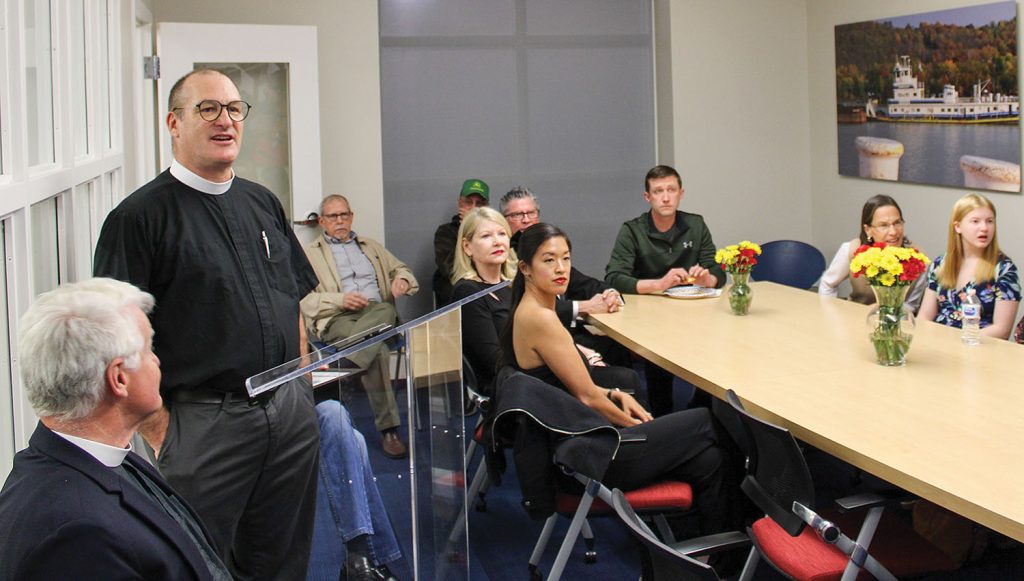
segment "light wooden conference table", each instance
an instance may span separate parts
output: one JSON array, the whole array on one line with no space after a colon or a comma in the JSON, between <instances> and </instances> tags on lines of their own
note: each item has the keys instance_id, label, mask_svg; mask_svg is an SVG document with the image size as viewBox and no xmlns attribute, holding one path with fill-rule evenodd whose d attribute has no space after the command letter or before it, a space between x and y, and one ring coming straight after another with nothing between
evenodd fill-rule
<instances>
[{"instance_id":1,"label":"light wooden conference table","mask_svg":"<svg viewBox=\"0 0 1024 581\"><path fill-rule=\"evenodd\" d=\"M726 297L685 301L662 296L627 295L625 309L620 313L589 316L592 323L623 344L720 399L727 388L735 390L752 413L790 429L797 437L875 475L1015 539L1024 542L1024 346L983 337L980 347L962 346L958 330L919 320L905 367L889 368L876 364L865 321L869 307L767 282L752 283L753 300L749 316L732 316Z\"/></svg>"}]
</instances>

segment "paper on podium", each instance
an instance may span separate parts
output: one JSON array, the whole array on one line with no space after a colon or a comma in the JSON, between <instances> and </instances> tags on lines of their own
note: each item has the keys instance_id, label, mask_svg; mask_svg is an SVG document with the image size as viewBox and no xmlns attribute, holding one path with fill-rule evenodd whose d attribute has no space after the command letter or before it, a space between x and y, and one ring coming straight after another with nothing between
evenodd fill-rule
<instances>
[{"instance_id":1,"label":"paper on podium","mask_svg":"<svg viewBox=\"0 0 1024 581\"><path fill-rule=\"evenodd\" d=\"M373 344L378 343L391 337L394 333L387 333L393 326L386 324L381 324L372 328L315 351L307 356L302 356L283 364L247 378L245 382L247 393L252 398L272 390L285 383L308 373L321 370L328 365Z\"/></svg>"}]
</instances>

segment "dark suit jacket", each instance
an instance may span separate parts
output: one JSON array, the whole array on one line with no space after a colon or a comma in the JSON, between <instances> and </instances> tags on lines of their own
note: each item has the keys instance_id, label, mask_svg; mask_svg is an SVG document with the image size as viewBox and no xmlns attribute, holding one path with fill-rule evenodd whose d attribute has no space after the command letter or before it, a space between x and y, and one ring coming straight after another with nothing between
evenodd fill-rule
<instances>
[{"instance_id":1,"label":"dark suit jacket","mask_svg":"<svg viewBox=\"0 0 1024 581\"><path fill-rule=\"evenodd\" d=\"M611 287L604 282L584 274L573 266L570 272L569 283L566 293L562 296L563 300L556 301L556 313L563 325L568 327L571 323L573 314L572 301L585 301Z\"/></svg>"},{"instance_id":2,"label":"dark suit jacket","mask_svg":"<svg viewBox=\"0 0 1024 581\"><path fill-rule=\"evenodd\" d=\"M29 447L16 455L13 468L0 494L0 581L79 579L143 579L148 580L211 579L201 554L181 527L159 505L122 479L118 471L105 466L83 450L57 435L40 423L31 437ZM170 494L175 494L154 469L139 456L130 453L125 460L146 473Z\"/></svg>"}]
</instances>

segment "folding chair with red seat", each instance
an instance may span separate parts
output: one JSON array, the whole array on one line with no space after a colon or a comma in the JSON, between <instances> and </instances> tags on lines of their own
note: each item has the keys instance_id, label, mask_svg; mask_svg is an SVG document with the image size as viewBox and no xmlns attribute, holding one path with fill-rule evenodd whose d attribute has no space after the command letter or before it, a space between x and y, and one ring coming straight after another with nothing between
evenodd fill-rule
<instances>
[{"instance_id":1,"label":"folding chair with red seat","mask_svg":"<svg viewBox=\"0 0 1024 581\"><path fill-rule=\"evenodd\" d=\"M531 579L542 579L538 566L559 516L566 516L572 519L547 579L551 581L559 579L578 536L582 533L587 549L585 556L587 563L596 562L593 537L586 519L592 516L614 516L611 490L596 480L577 473L572 475L584 485L585 491L583 495L576 495L560 490L555 494L556 512L547 519L529 561L529 571ZM665 518L667 514L683 514L692 510L693 496L691 485L682 482L664 481L624 493L625 498L635 511L652 516L664 541L670 543L676 540Z\"/></svg>"},{"instance_id":2,"label":"folding chair with red seat","mask_svg":"<svg viewBox=\"0 0 1024 581\"><path fill-rule=\"evenodd\" d=\"M956 567L945 554L915 532L908 521L892 511L882 514L886 506L898 506L907 499L905 495L862 494L837 500L838 510L815 512L814 507L814 486L799 446L789 431L760 419L747 412L734 391L728 390L727 400L742 422L748 445L747 474L741 484L742 491L767 515L754 523L748 532L754 544L740 579L746 581L751 580L761 557L782 574L799 581L855 580L863 569L881 581L952 570ZM842 532L858 530L855 541Z\"/></svg>"},{"instance_id":3,"label":"folding chair with red seat","mask_svg":"<svg viewBox=\"0 0 1024 581\"><path fill-rule=\"evenodd\" d=\"M587 519L588 515L614 515L611 505L611 491L599 482L621 445L627 446L638 437L625 437L601 415L583 404L567 392L508 367L498 373L494 402L495 418L488 436L497 448L511 447L524 500L523 505L532 517L547 519L529 562L530 577L534 579L542 578L537 566L552 534L559 514L572 517L548 578L556 581L561 575L576 540L582 532L587 543L589 563L596 558ZM627 493L634 505L646 513L681 513L691 510L693 494L689 484L677 482L659 482ZM582 495L576 485L571 494L559 474L569 475L583 485ZM667 538L671 539L671 530L663 520L656 519Z\"/></svg>"},{"instance_id":4,"label":"folding chair with red seat","mask_svg":"<svg viewBox=\"0 0 1024 581\"><path fill-rule=\"evenodd\" d=\"M720 533L676 543L665 542L657 537L639 517L623 492L615 488L612 492L612 497L614 510L633 536L639 541L643 549L643 574L641 578L645 581L720 581L720 576L711 566L695 559L701 557L734 550L744 549L751 543L746 535L740 532L732 532Z\"/></svg>"}]
</instances>

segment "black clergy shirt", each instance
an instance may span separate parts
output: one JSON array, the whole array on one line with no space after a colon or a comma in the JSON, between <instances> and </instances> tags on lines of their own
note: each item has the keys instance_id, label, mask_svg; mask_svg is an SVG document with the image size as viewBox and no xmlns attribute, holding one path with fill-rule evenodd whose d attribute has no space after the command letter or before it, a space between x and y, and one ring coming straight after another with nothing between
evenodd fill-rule
<instances>
[{"instance_id":1,"label":"black clergy shirt","mask_svg":"<svg viewBox=\"0 0 1024 581\"><path fill-rule=\"evenodd\" d=\"M160 391L200 388L242 392L245 378L298 357L299 302L318 282L276 196L259 184L236 177L225 194L207 194L189 187L166 171L125 199L108 216L101 231L94 262L94 275L124 280L154 295L157 304L150 318L155 333L154 350L161 360L163 377Z\"/></svg>"}]
</instances>

